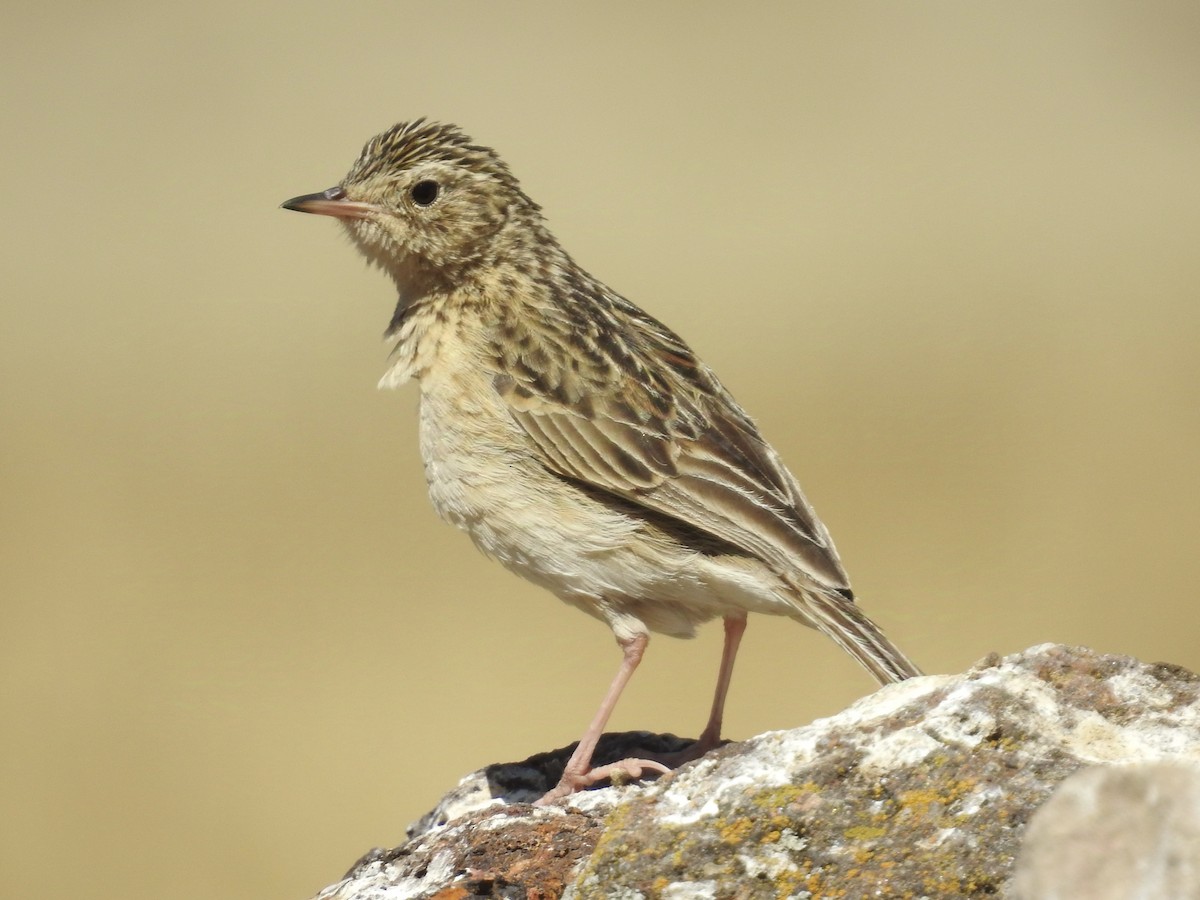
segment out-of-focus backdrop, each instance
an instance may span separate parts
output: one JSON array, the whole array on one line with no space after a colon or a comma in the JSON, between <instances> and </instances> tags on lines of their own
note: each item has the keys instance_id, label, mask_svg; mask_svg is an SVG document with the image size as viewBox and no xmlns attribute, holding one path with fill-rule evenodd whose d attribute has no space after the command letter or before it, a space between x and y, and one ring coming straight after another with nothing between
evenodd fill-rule
<instances>
[{"instance_id":1,"label":"out-of-focus backdrop","mask_svg":"<svg viewBox=\"0 0 1200 900\"><path fill-rule=\"evenodd\" d=\"M985 655L1054 640L1200 667L1200 576L1200 8L1195 3L815 4L325 4L21 4L5 10L0 414L0 890L5 896L303 898L336 877L365 849L400 842L405 826L469 769L570 743L590 716L619 659L607 630L486 560L429 510L415 442L415 390L377 392L393 288L358 259L334 222L279 210L281 200L336 184L371 134L418 114L453 121L502 152L571 252L589 269L683 333L717 370L795 471L835 536L865 607L930 672L960 671ZM752 619L730 700L728 735L739 738L829 715L872 689L872 681L828 641L788 621ZM719 627L692 643L656 639L611 725L694 734L702 724L719 653Z\"/></svg>"}]
</instances>

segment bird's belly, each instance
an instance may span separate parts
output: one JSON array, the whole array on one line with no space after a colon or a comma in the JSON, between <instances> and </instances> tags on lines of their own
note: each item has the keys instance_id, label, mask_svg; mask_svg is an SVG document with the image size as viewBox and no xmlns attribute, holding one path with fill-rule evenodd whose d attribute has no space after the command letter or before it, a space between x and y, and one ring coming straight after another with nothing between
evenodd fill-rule
<instances>
[{"instance_id":1,"label":"bird's belly","mask_svg":"<svg viewBox=\"0 0 1200 900\"><path fill-rule=\"evenodd\" d=\"M524 578L549 589L560 598L609 623L618 632L645 629L689 637L698 623L741 610L786 613L788 605L777 587L755 561L714 559L647 533L640 520L602 502L549 471L535 455L527 438L491 391L441 390L424 380L419 421L421 450L431 502L442 519L466 531L481 550Z\"/></svg>"}]
</instances>

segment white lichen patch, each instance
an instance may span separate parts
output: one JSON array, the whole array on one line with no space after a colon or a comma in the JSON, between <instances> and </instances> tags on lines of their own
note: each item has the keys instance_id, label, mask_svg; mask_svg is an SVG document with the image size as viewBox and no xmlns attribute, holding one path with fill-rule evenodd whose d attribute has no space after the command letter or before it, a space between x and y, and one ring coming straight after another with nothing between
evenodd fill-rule
<instances>
[{"instance_id":1,"label":"white lichen patch","mask_svg":"<svg viewBox=\"0 0 1200 900\"><path fill-rule=\"evenodd\" d=\"M912 766L922 761L941 747L942 743L924 730L910 727L882 737L866 750L860 768L866 775L878 777L892 771Z\"/></svg>"},{"instance_id":2,"label":"white lichen patch","mask_svg":"<svg viewBox=\"0 0 1200 900\"><path fill-rule=\"evenodd\" d=\"M753 848L753 853L738 853L737 860L748 878L768 878L776 881L781 875L799 872L799 868L783 847L776 846L761 846Z\"/></svg>"},{"instance_id":3,"label":"white lichen patch","mask_svg":"<svg viewBox=\"0 0 1200 900\"><path fill-rule=\"evenodd\" d=\"M717 884L712 881L703 881L701 882L678 882L669 885L662 890L661 895L662 900L717 900Z\"/></svg>"},{"instance_id":4,"label":"white lichen patch","mask_svg":"<svg viewBox=\"0 0 1200 900\"><path fill-rule=\"evenodd\" d=\"M798 834L792 828L785 828L781 833L777 844L783 849L793 853L799 852L805 849L809 843L808 839Z\"/></svg>"},{"instance_id":5,"label":"white lichen patch","mask_svg":"<svg viewBox=\"0 0 1200 900\"><path fill-rule=\"evenodd\" d=\"M702 819L718 815L722 805L721 800L724 795L732 791L743 793L758 787L757 775L749 773L720 781L720 791L712 791L709 783L691 771L675 779L658 797L658 818L666 824L674 826L690 825ZM755 765L755 772L762 773L763 769ZM785 784L785 778L777 782Z\"/></svg>"},{"instance_id":6,"label":"white lichen patch","mask_svg":"<svg viewBox=\"0 0 1200 900\"><path fill-rule=\"evenodd\" d=\"M567 811L560 807L548 806L546 807L525 807L526 812L522 814L500 814L492 815L475 823L474 828L480 831L502 831L519 822L530 822L539 819L545 820L566 817Z\"/></svg>"},{"instance_id":7,"label":"white lichen patch","mask_svg":"<svg viewBox=\"0 0 1200 900\"><path fill-rule=\"evenodd\" d=\"M432 886L440 887L451 882L455 875L453 857L449 852L441 852L435 855L422 876L399 876L391 864L372 863L357 870L354 875L327 887L316 895L315 900L417 900L428 896Z\"/></svg>"},{"instance_id":8,"label":"white lichen patch","mask_svg":"<svg viewBox=\"0 0 1200 900\"><path fill-rule=\"evenodd\" d=\"M1172 701L1172 695L1165 685L1156 680L1149 672L1139 669L1130 669L1113 676L1106 680L1106 684L1117 700L1126 703L1135 703L1142 709L1154 709L1159 710L1169 705Z\"/></svg>"},{"instance_id":9,"label":"white lichen patch","mask_svg":"<svg viewBox=\"0 0 1200 900\"><path fill-rule=\"evenodd\" d=\"M966 817L974 816L985 810L988 806L1002 798L1003 792L997 785L988 785L979 788L964 796L955 810L958 815Z\"/></svg>"},{"instance_id":10,"label":"white lichen patch","mask_svg":"<svg viewBox=\"0 0 1200 900\"><path fill-rule=\"evenodd\" d=\"M1083 761L1095 763L1119 763L1137 760L1148 760L1167 756L1200 759L1200 748L1196 744L1194 737L1180 730L1177 723L1172 725L1158 721L1156 716L1138 717L1127 723L1117 724L1093 711L1079 711L1062 738L1063 746Z\"/></svg>"}]
</instances>

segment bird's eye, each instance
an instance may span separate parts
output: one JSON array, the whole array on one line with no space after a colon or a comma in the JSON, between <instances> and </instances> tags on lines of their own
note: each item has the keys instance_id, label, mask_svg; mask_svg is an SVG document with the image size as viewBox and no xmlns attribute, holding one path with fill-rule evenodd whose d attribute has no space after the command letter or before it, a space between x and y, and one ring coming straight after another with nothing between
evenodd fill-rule
<instances>
[{"instance_id":1,"label":"bird's eye","mask_svg":"<svg viewBox=\"0 0 1200 900\"><path fill-rule=\"evenodd\" d=\"M440 188L437 182L430 180L424 180L417 183L411 188L410 195L415 203L420 206L429 206L436 200L440 192Z\"/></svg>"}]
</instances>

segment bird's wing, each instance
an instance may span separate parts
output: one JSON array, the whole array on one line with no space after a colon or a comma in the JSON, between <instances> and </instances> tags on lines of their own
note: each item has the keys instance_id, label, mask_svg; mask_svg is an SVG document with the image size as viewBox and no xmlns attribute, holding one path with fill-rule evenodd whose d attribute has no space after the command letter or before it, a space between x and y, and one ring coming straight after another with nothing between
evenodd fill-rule
<instances>
[{"instance_id":1,"label":"bird's wing","mask_svg":"<svg viewBox=\"0 0 1200 900\"><path fill-rule=\"evenodd\" d=\"M590 342L581 359L548 375L547 366L506 365L493 383L515 419L532 440L544 465L555 473L600 493L648 510L682 524L681 533L701 533L759 558L783 572L799 570L818 583L839 590L849 585L829 536L793 479L751 421L710 372L675 334L634 307L637 318L627 325L641 329L640 340Z\"/></svg>"}]
</instances>

